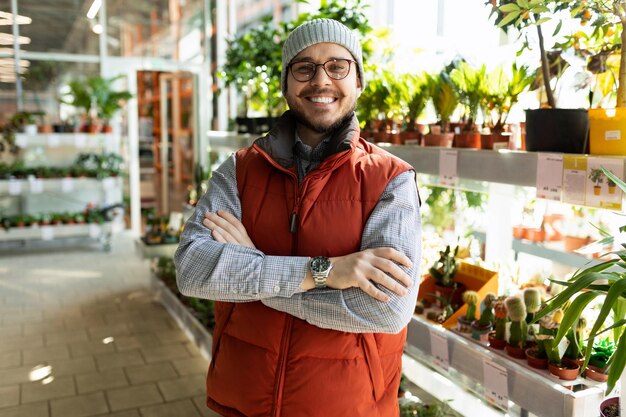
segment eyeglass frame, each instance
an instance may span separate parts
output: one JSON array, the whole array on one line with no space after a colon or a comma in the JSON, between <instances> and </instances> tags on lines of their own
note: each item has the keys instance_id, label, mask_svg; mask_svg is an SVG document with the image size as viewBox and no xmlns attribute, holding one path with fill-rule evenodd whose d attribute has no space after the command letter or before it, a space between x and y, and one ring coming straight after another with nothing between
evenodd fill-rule
<instances>
[{"instance_id":1,"label":"eyeglass frame","mask_svg":"<svg viewBox=\"0 0 626 417\"><path fill-rule=\"evenodd\" d=\"M298 82L304 83L309 82L314 79L317 73L318 67L322 67L326 75L332 80L339 81L347 78L350 73L351 69L351 64L357 64L357 76L358 74L358 65L357 61L346 58L332 58L320 64L311 61L305 60L294 62L288 63L288 68L293 78ZM328 62L347 61L348 63L348 70L345 76L341 78L335 78L330 76L325 66ZM315 69L311 78L302 81L297 79L293 72L293 65L301 63L307 63L315 65Z\"/></svg>"}]
</instances>

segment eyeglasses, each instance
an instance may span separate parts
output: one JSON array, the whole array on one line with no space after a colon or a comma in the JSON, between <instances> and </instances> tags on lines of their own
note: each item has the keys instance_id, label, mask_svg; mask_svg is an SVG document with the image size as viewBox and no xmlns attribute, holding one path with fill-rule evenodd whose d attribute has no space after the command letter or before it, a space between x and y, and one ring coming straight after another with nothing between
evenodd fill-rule
<instances>
[{"instance_id":1,"label":"eyeglasses","mask_svg":"<svg viewBox=\"0 0 626 417\"><path fill-rule=\"evenodd\" d=\"M319 66L323 67L325 72L329 78L336 80L341 80L347 77L350 71L351 63L356 63L356 61L345 59L331 59L322 64L318 64L307 61L303 61L290 64L289 65L292 74L295 80L301 82L305 82L309 81L315 77L317 70Z\"/></svg>"}]
</instances>

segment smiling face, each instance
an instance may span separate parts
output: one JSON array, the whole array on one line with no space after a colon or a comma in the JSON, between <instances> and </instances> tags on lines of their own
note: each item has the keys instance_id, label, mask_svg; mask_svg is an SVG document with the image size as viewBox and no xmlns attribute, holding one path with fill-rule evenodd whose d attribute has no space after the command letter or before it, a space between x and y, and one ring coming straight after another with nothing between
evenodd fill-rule
<instances>
[{"instance_id":1,"label":"smiling face","mask_svg":"<svg viewBox=\"0 0 626 417\"><path fill-rule=\"evenodd\" d=\"M329 77L321 66L318 66L314 77L307 82L300 82L295 79L290 68L287 77L287 91L285 97L290 108L299 123L298 132L303 141L307 135L318 136L331 132L351 116L355 108L357 97L362 93L356 63L351 63L349 72L346 78L338 80ZM348 50L342 46L332 43L319 43L302 50L290 63L309 62L317 64L322 64L333 59L347 59L353 61L354 59Z\"/></svg>"}]
</instances>

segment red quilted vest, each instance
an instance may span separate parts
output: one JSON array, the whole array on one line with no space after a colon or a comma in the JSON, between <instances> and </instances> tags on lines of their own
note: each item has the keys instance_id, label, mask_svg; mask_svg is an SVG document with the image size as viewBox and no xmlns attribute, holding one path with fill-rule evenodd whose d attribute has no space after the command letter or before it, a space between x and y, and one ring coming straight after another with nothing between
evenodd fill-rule
<instances>
[{"instance_id":1,"label":"red quilted vest","mask_svg":"<svg viewBox=\"0 0 626 417\"><path fill-rule=\"evenodd\" d=\"M216 307L216 325L213 337L213 357L207 377L207 405L225 417L393 417L399 415L397 394L401 373L401 357L406 337L406 329L395 335L372 333L358 334L322 329L290 315L264 306L261 302L235 303L217 302ZM278 163L282 157L274 141L283 141L283 156L290 154L293 141L293 131L261 139L251 147L238 152L236 161L238 189L242 206L242 221L256 247L267 255L338 256L359 251L362 231L380 196L391 179L410 168L406 163L359 138L358 128L346 133L344 150L330 156L298 185L294 167L286 169ZM294 213L297 213L297 232L291 233L290 224Z\"/></svg>"}]
</instances>

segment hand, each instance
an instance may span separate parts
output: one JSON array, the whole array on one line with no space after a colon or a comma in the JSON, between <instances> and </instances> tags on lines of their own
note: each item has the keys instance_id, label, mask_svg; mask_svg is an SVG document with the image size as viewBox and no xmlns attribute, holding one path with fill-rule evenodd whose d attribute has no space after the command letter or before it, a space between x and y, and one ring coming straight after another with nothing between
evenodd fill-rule
<instances>
[{"instance_id":1,"label":"hand","mask_svg":"<svg viewBox=\"0 0 626 417\"><path fill-rule=\"evenodd\" d=\"M235 216L223 210L219 210L215 213L211 212L206 213L202 223L204 226L210 229L213 237L217 242L238 244L244 246L255 248L255 246L250 239L244 226Z\"/></svg>"},{"instance_id":2,"label":"hand","mask_svg":"<svg viewBox=\"0 0 626 417\"><path fill-rule=\"evenodd\" d=\"M373 283L377 283L401 296L408 294L408 290L413 284L411 277L402 270L399 265L409 268L413 265L409 258L394 248L381 248L369 249L341 257L331 258L333 267L327 279L327 286L331 288L342 289L358 287L372 297L387 303L391 299L387 294L378 289Z\"/></svg>"}]
</instances>

